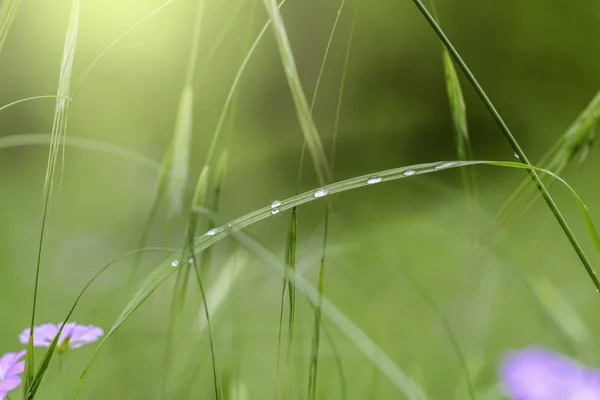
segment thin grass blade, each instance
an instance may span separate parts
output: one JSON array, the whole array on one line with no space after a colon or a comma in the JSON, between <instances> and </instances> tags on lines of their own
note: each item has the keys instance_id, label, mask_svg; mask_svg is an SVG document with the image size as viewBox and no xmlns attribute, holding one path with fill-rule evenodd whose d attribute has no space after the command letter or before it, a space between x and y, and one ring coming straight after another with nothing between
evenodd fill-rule
<instances>
[{"instance_id":1,"label":"thin grass blade","mask_svg":"<svg viewBox=\"0 0 600 400\"><path fill-rule=\"evenodd\" d=\"M589 154L598 134L598 125L600 121L600 92L598 92L588 105L567 130L536 165L561 175L568 165L579 156L579 163L583 163ZM509 220L525 213L539 198L525 179L519 186L507 199L502 206L497 215L501 225L505 225ZM548 180L547 184L552 185L553 180Z\"/></svg>"},{"instance_id":2,"label":"thin grass blade","mask_svg":"<svg viewBox=\"0 0 600 400\"><path fill-rule=\"evenodd\" d=\"M526 165L531 166L530 162L510 130L477 80L449 39L421 0L412 0L430 25L467 78L499 127L521 162ZM600 288L600 283L595 276L594 268L574 235L555 202L537 173L537 168L526 168L532 180L535 184L576 253L587 272L593 280L597 288Z\"/></svg>"},{"instance_id":3,"label":"thin grass blade","mask_svg":"<svg viewBox=\"0 0 600 400\"><path fill-rule=\"evenodd\" d=\"M331 176L321 140L317 129L310 112L310 108L306 98L302 87L291 47L279 8L275 0L263 0L266 9L272 21L272 25L286 75L296 109L299 122L316 170L317 176L321 184L323 184L331 179Z\"/></svg>"},{"instance_id":4,"label":"thin grass blade","mask_svg":"<svg viewBox=\"0 0 600 400\"><path fill-rule=\"evenodd\" d=\"M21 0L4 0L0 8L0 52L1 52L15 17Z\"/></svg>"},{"instance_id":5,"label":"thin grass blade","mask_svg":"<svg viewBox=\"0 0 600 400\"><path fill-rule=\"evenodd\" d=\"M69 94L72 70L76 48L79 22L79 0L74 0L72 4L62 58L59 79L49 153L44 184L42 217L38 247L34 285L30 327L30 333L25 360L23 398L27 398L34 382L34 361L33 341L39 281L47 220L54 184L56 167L61 144L63 145L63 163L64 161L64 145L67 127L67 119L69 103Z\"/></svg>"}]
</instances>

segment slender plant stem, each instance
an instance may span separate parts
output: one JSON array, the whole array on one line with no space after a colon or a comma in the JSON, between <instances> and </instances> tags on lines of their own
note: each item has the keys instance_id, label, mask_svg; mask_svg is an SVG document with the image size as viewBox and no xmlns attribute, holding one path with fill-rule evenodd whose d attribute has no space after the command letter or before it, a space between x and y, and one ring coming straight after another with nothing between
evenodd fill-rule
<instances>
[{"instance_id":1,"label":"slender plant stem","mask_svg":"<svg viewBox=\"0 0 600 400\"><path fill-rule=\"evenodd\" d=\"M494 119L502 131L505 137L522 163L527 165L531 165L528 159L510 130L479 83L441 28L421 0L413 0L414 4L416 5L440 39L446 47L455 61L459 66ZM574 235L556 204L537 173L532 169L527 169L528 172L571 244L585 268L594 285L598 292L600 292L600 280L589 260Z\"/></svg>"}]
</instances>

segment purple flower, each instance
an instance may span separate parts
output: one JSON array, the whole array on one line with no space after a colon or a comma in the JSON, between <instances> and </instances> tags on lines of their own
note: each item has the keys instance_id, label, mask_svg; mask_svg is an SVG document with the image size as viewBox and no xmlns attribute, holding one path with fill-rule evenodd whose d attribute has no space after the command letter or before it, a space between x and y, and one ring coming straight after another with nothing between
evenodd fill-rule
<instances>
[{"instance_id":1,"label":"purple flower","mask_svg":"<svg viewBox=\"0 0 600 400\"><path fill-rule=\"evenodd\" d=\"M96 341L104 332L101 328L90 325L89 326L79 325L74 322L66 323L58 341L56 350L60 352L66 351L70 349L78 348L86 344ZM48 347L57 335L62 323L56 324L48 323L35 327L33 340L34 346L41 347ZM19 336L20 343L28 343L31 329L27 328Z\"/></svg>"},{"instance_id":2,"label":"purple flower","mask_svg":"<svg viewBox=\"0 0 600 400\"><path fill-rule=\"evenodd\" d=\"M501 376L504 389L507 395L513 400L600 400L600 371L586 367L568 358L542 348L531 348L524 350L510 353L505 359L501 368Z\"/></svg>"},{"instance_id":3,"label":"purple flower","mask_svg":"<svg viewBox=\"0 0 600 400\"><path fill-rule=\"evenodd\" d=\"M4 400L8 392L19 386L21 382L20 374L24 371L24 361L19 361L25 354L25 350L18 353L7 353L0 357L0 400Z\"/></svg>"}]
</instances>

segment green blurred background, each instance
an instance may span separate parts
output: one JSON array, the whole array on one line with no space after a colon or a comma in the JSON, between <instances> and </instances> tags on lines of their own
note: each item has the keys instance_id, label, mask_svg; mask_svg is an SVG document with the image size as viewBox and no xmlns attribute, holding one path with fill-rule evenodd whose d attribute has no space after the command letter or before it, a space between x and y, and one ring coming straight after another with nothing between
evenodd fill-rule
<instances>
[{"instance_id":1,"label":"green blurred background","mask_svg":"<svg viewBox=\"0 0 600 400\"><path fill-rule=\"evenodd\" d=\"M525 175L524 171L474 166L481 209L478 221L466 202L458 169L346 192L333 200L326 271L326 294L434 399L467 398L463 375L438 313L432 310L406 274L426 288L452 326L467 357L477 391L496 399L497 367L505 350L540 344L595 364L593 337L598 329L598 297L578 258L545 205L540 203L500 232L492 216ZM436 3L442 25L507 122L530 159L538 160L581 112L600 87L600 2L589 0L475 2L471 0L440 1ZM361 0L343 100L335 168L335 181L409 164L457 158L444 80L440 43L410 0ZM160 162L172 137L179 97L183 86L197 1L178 0L130 33L102 58L85 79L70 108L68 136L108 142ZM60 322L82 286L106 262L136 247L153 196L157 171L103 152L66 147L62 182L52 201L42 265L38 322ZM228 123L230 162L220 209L222 219L231 219L294 194L302 136L272 32L268 31L243 75L233 121ZM0 148L0 352L20 350L17 335L29 322L42 204L42 194L48 149L45 145ZM224 305L214 316L217 356L225 376L246 386L248 399L274 397L281 279L258 259L250 256ZM247 49L267 18L261 1L207 1L196 72L194 129L190 184L197 179L229 87ZM80 397L87 399L143 399L156 397L163 369L172 282L161 287L103 349ZM55 94L71 1L24 0L0 55L0 105L30 96ZM281 8L306 94L310 98L340 1L336 0L290 0ZM159 0L83 1L73 80L76 84L91 62L117 37L160 4ZM169 375L169 398L213 398L210 359L205 333L198 339L199 298L189 297L190 331L177 340L176 361ZM126 259L94 285L75 312L75 321L109 328L134 292L127 284L132 265ZM334 39L313 116L329 153L345 49L356 0L347 0ZM402 396L335 327L324 320L342 358L349 399L396 399ZM514 160L512 150L467 82L463 83L475 159ZM314 282L320 257L324 203L318 201L299 208L298 267ZM0 137L51 131L53 99L26 102L0 112ZM309 303L299 295L290 398L305 398L313 316ZM581 165L572 165L564 175L587 204L593 216L600 214L596 151ZM247 231L283 258L288 213L281 213L252 227ZM341 398L338 376L331 346L323 339L319 381L319 399ZM170 219L161 210L150 239L151 245L181 246L186 218ZM598 261L569 192L556 185L551 191L595 265ZM65 370L66 387L72 388L93 350L92 344L71 353ZM212 277L239 247L229 239L216 245ZM54 364L38 398L58 399L58 368ZM158 265L162 256L145 255L138 279ZM301 189L319 186L309 159ZM207 56L228 25L223 41L210 60Z\"/></svg>"}]
</instances>

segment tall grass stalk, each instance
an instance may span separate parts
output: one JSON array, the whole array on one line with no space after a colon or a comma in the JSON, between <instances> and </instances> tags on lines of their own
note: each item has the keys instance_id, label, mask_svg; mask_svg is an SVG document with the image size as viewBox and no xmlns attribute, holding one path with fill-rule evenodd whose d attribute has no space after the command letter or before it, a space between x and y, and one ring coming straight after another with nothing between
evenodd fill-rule
<instances>
[{"instance_id":1,"label":"tall grass stalk","mask_svg":"<svg viewBox=\"0 0 600 400\"><path fill-rule=\"evenodd\" d=\"M333 172L335 168L335 163L336 147L340 124L342 103L347 74L350 55L354 33L359 7L359 1L357 1L352 21L343 64L342 73L338 95L334 124L332 145L330 157L330 167L333 177ZM313 336L311 350L311 358L309 367L308 398L311 400L316 400L319 355L321 322L322 314L321 304L316 304L315 310ZM329 231L329 221L331 210L331 205L330 198L327 198L325 208L321 262L320 260L317 288L322 299L325 289L325 268L326 260L327 242ZM346 0L342 0L336 19L334 26L334 31L343 8ZM327 49L328 51L333 37L333 31ZM343 378L343 370L340 371Z\"/></svg>"},{"instance_id":2,"label":"tall grass stalk","mask_svg":"<svg viewBox=\"0 0 600 400\"><path fill-rule=\"evenodd\" d=\"M521 162L526 165L531 166L531 164L510 130L479 83L441 28L425 6L421 0L412 0L448 50L467 78L501 130ZM600 282L592 265L585 253L547 189L537 173L536 168L528 168L527 170L535 184L578 256L593 283L600 294Z\"/></svg>"},{"instance_id":3,"label":"tall grass stalk","mask_svg":"<svg viewBox=\"0 0 600 400\"><path fill-rule=\"evenodd\" d=\"M66 135L68 110L70 104L69 97L72 70L76 48L79 22L79 0L74 0L71 9L61 64L56 103L52 131L42 199L43 206L36 265L30 326L30 333L25 360L23 399L33 398L35 393L30 395L34 379L34 361L33 340L39 282L47 221L54 185L56 169L60 148L64 143ZM64 161L64 149L63 151L63 163Z\"/></svg>"}]
</instances>

